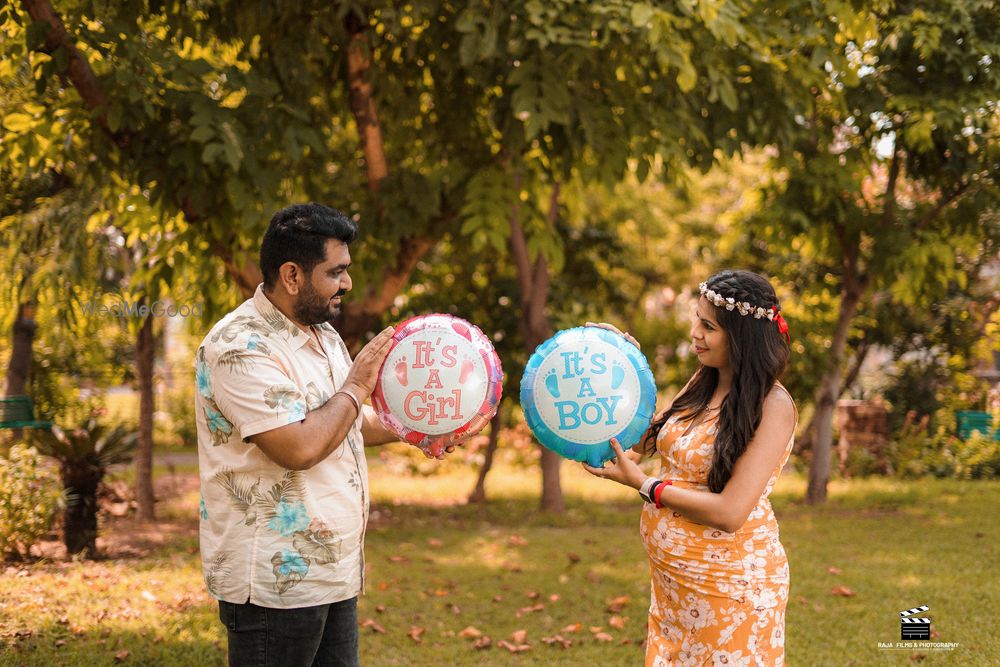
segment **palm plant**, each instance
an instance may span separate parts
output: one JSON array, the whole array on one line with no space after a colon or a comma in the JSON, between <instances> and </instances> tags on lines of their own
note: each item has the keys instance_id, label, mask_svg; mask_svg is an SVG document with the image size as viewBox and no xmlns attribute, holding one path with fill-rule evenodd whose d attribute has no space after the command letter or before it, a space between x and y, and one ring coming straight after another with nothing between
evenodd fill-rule
<instances>
[{"instance_id":1,"label":"palm plant","mask_svg":"<svg viewBox=\"0 0 1000 667\"><path fill-rule=\"evenodd\" d=\"M82 553L88 557L96 553L97 521L97 494L99 486L110 465L130 462L136 447L138 432L124 425L111 427L98 421L96 413L75 429L66 430L54 425L51 431L33 433L33 439L40 453L51 457L59 461L61 480L68 499L64 514L63 540L70 554Z\"/></svg>"}]
</instances>

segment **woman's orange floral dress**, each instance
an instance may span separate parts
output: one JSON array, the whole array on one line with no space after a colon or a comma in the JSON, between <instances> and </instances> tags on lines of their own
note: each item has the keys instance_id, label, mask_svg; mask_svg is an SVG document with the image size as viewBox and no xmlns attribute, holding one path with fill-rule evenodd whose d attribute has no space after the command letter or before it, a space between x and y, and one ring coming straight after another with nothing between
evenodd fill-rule
<instances>
[{"instance_id":1,"label":"woman's orange floral dress","mask_svg":"<svg viewBox=\"0 0 1000 667\"><path fill-rule=\"evenodd\" d=\"M789 568L785 552L780 542L778 527L768 497L793 445L791 439L763 494L745 524L736 533L727 533L689 520L668 508L659 509L646 502L641 515L640 531L651 565L651 596L646 653L646 667L705 665L775 666L784 664L784 618L789 588ZM691 423L673 415L661 429L656 443L662 462L660 478L672 480L678 486L706 491L718 418L716 409L686 433Z\"/></svg>"}]
</instances>

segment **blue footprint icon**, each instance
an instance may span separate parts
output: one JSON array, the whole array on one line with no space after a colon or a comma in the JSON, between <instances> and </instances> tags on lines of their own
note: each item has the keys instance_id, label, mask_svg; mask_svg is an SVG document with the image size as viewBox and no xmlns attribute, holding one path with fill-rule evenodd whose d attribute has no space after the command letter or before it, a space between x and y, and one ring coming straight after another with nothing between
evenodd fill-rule
<instances>
[{"instance_id":1,"label":"blue footprint icon","mask_svg":"<svg viewBox=\"0 0 1000 667\"><path fill-rule=\"evenodd\" d=\"M544 381L546 388L551 395L556 398L560 397L560 393L558 379L554 368L545 375Z\"/></svg>"},{"instance_id":2,"label":"blue footprint icon","mask_svg":"<svg viewBox=\"0 0 1000 667\"><path fill-rule=\"evenodd\" d=\"M612 380L611 385L612 389L616 389L620 387L625 378L625 371L620 362L613 362L612 373Z\"/></svg>"}]
</instances>

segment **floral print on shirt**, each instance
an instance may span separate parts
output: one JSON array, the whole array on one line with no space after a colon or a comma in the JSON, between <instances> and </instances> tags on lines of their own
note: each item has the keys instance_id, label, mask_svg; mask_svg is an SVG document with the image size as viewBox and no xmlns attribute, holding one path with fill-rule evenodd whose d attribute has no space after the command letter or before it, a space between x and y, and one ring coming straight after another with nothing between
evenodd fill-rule
<instances>
[{"instance_id":1,"label":"floral print on shirt","mask_svg":"<svg viewBox=\"0 0 1000 667\"><path fill-rule=\"evenodd\" d=\"M291 608L341 601L357 595L363 586L363 543L368 511L367 468L363 453L360 417L353 425L342 448L306 472L287 470L267 458L251 439L253 435L305 419L309 411L321 408L345 381L352 362L338 333L328 324L316 325L309 335L278 311L259 287L254 296L213 327L197 351L194 368L202 496L199 505L202 560L206 586L214 597L232 602L250 601L266 607Z\"/></svg>"}]
</instances>

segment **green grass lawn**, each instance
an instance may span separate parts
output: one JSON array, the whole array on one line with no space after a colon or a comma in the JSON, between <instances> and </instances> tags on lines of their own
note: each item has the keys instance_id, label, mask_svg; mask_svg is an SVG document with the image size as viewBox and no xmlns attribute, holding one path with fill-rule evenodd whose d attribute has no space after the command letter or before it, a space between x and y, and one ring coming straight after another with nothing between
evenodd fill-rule
<instances>
[{"instance_id":1,"label":"green grass lawn","mask_svg":"<svg viewBox=\"0 0 1000 667\"><path fill-rule=\"evenodd\" d=\"M569 507L563 516L546 516L537 511L538 476L532 471L498 468L486 486L493 501L483 506L457 505L474 482L473 470L432 478L394 477L373 457L371 478L375 503L368 539L368 591L360 606L363 663L371 665L641 665L649 576L637 529L639 501L636 495L565 465L563 481ZM1000 579L997 575L1000 501L1000 482L864 480L831 484L831 501L820 510L799 504L805 482L791 475L781 481L773 497L793 573L787 620L787 658L790 665L836 665L921 664L1000 665L1000 647L994 617L1000 609ZM202 588L194 531L187 529L149 557L84 563L42 563L7 568L0 579L0 665L224 664L224 638L214 605ZM959 643L955 651L880 650L878 644L900 642L898 611L928 603L937 642ZM195 517L197 492L171 498L161 513L168 517ZM490 648L473 648L476 633L490 637ZM499 643L530 647L513 654ZM832 594L837 586L850 590L852 597Z\"/></svg>"}]
</instances>

